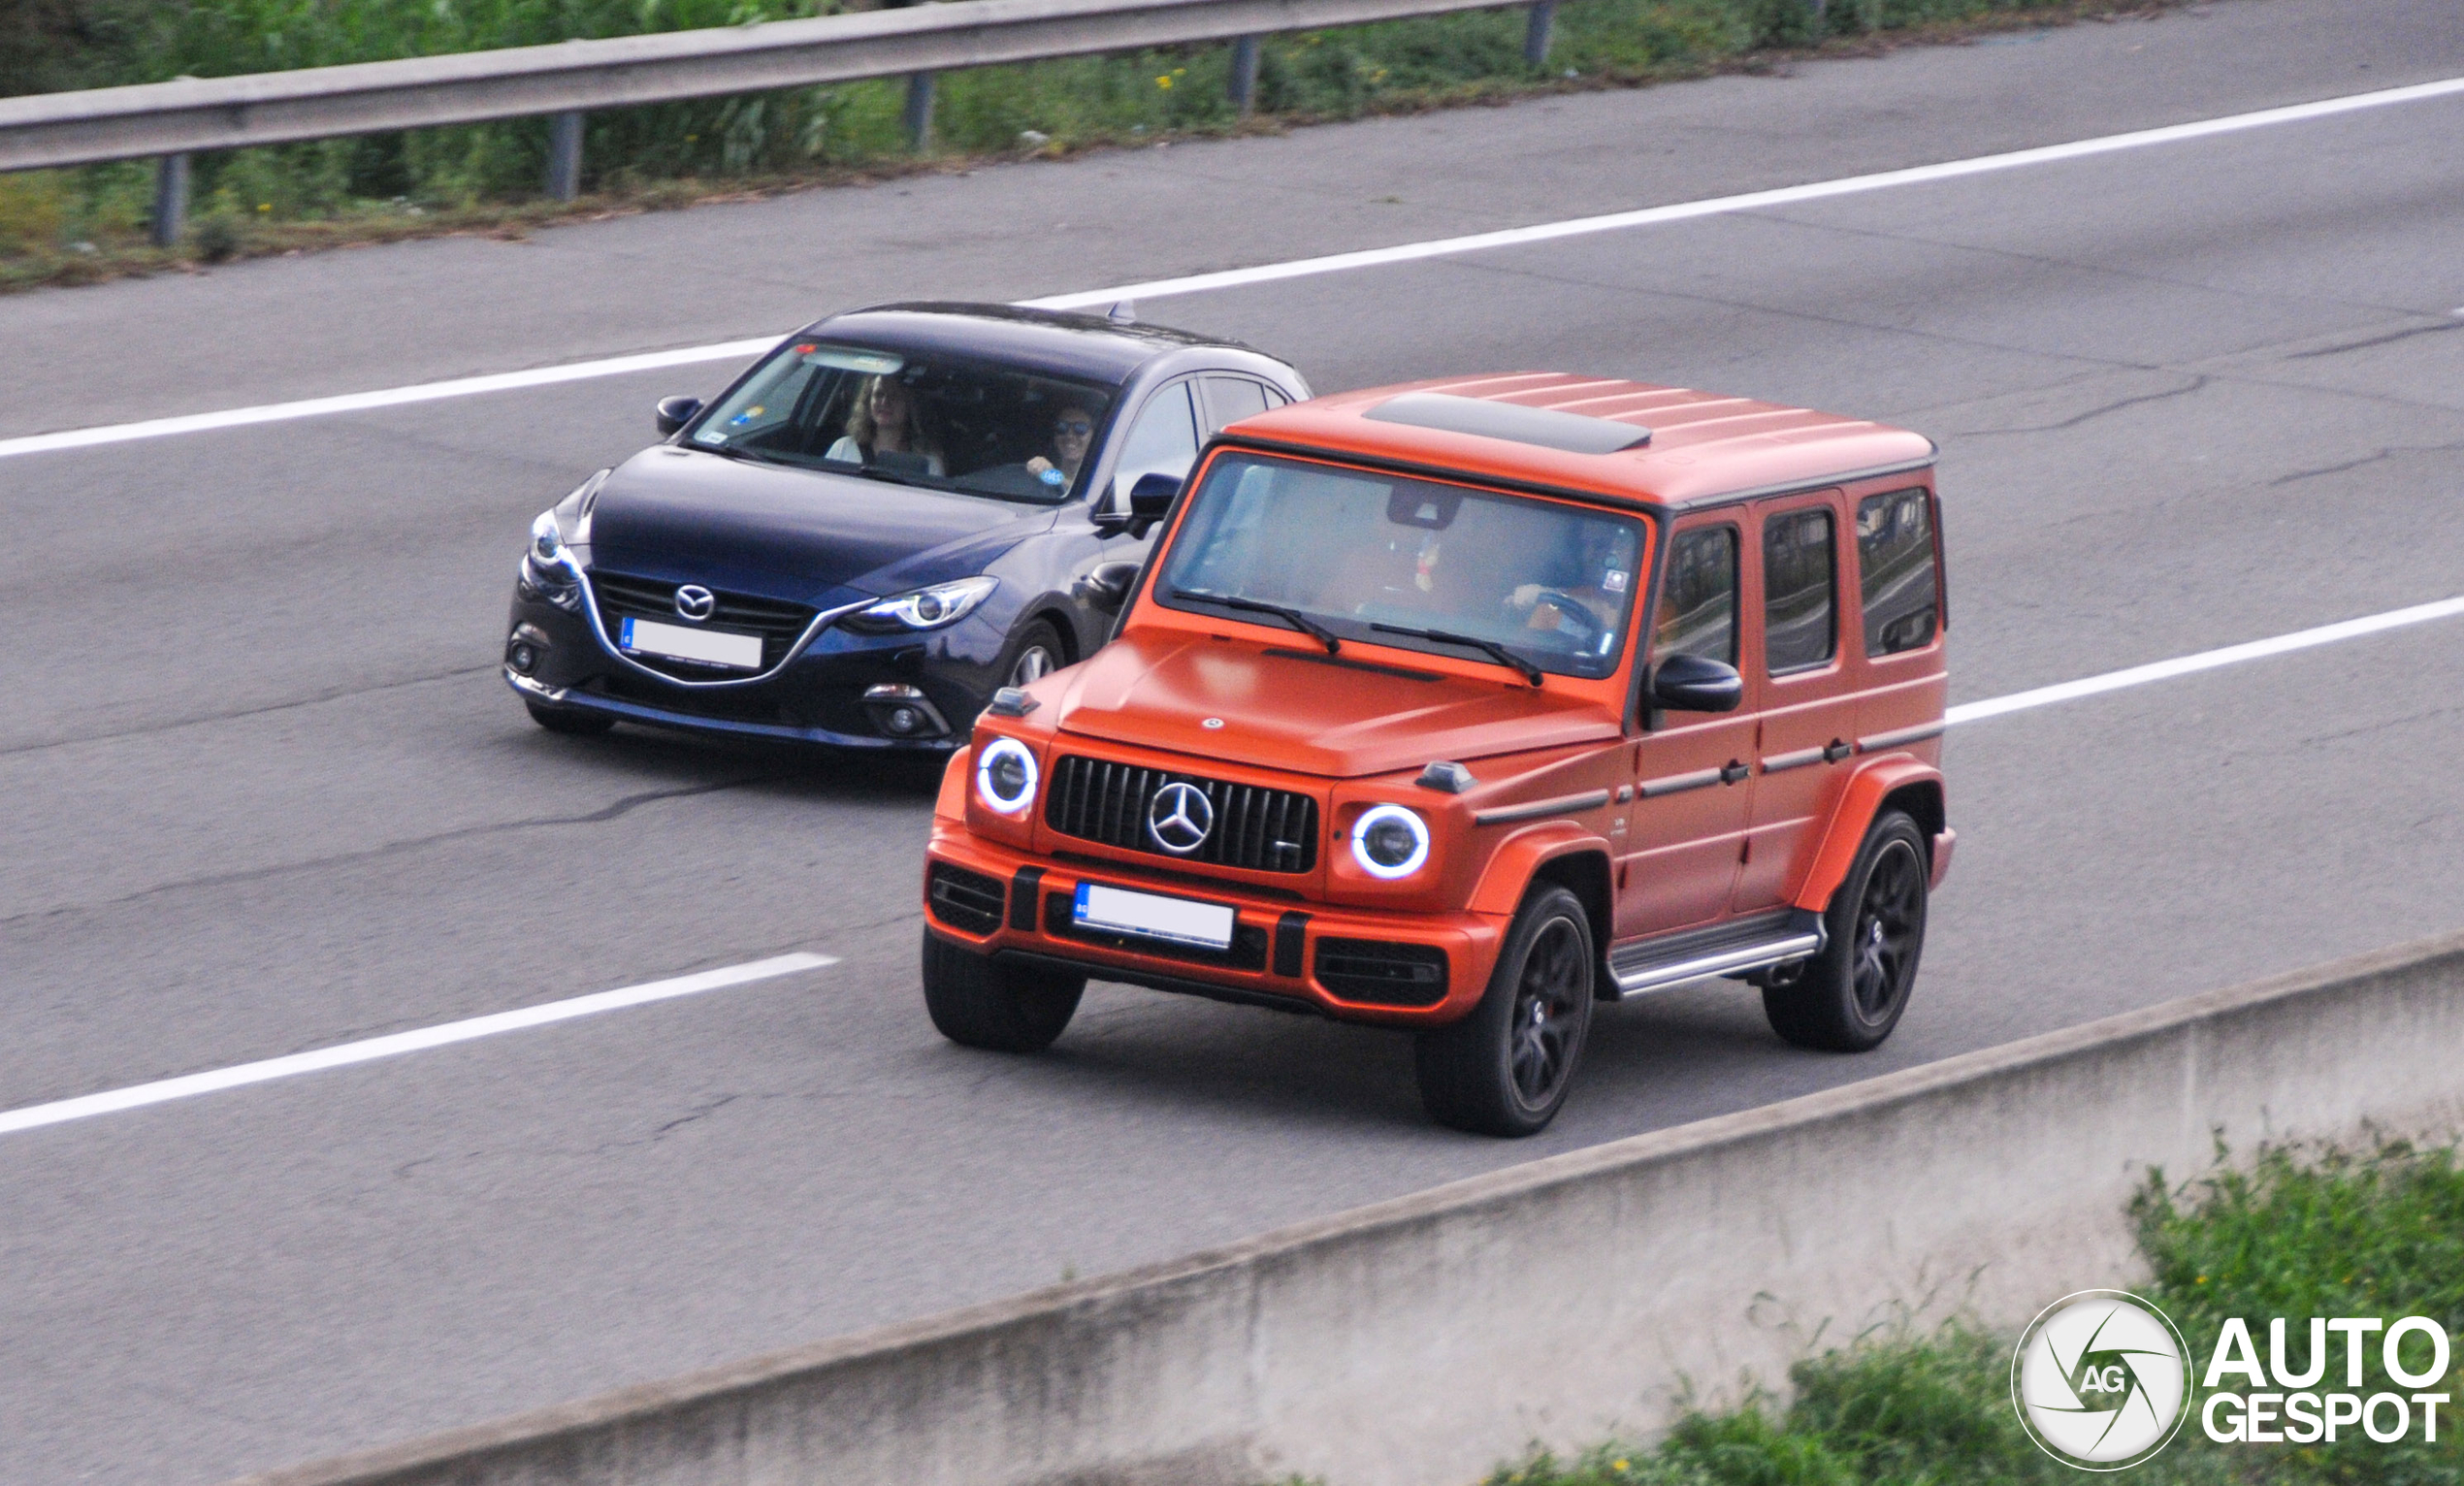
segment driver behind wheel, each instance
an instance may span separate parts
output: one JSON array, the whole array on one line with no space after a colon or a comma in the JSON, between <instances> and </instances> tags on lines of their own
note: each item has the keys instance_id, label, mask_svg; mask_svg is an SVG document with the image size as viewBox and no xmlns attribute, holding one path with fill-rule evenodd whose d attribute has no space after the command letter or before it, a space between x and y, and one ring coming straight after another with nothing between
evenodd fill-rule
<instances>
[{"instance_id":1,"label":"driver behind wheel","mask_svg":"<svg viewBox=\"0 0 2464 1486\"><path fill-rule=\"evenodd\" d=\"M1524 629L1562 635L1580 646L1617 625L1632 586L1635 564L1634 533L1622 524L1586 521L1579 525L1579 546L1571 582L1558 585L1528 583L1516 587L1508 598L1509 610L1524 615Z\"/></svg>"}]
</instances>

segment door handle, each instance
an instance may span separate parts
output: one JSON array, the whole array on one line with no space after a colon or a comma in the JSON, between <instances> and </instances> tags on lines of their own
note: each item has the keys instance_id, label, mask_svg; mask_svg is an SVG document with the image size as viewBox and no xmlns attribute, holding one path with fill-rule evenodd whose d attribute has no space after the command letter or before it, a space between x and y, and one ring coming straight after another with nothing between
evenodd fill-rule
<instances>
[{"instance_id":1,"label":"door handle","mask_svg":"<svg viewBox=\"0 0 2464 1486\"><path fill-rule=\"evenodd\" d=\"M1853 745L1835 737L1822 751L1823 759L1827 763L1835 762L1852 755L1855 751Z\"/></svg>"},{"instance_id":2,"label":"door handle","mask_svg":"<svg viewBox=\"0 0 2464 1486\"><path fill-rule=\"evenodd\" d=\"M1751 769L1740 760L1733 759L1720 769L1719 773L1722 783L1732 785L1739 782L1749 777Z\"/></svg>"}]
</instances>

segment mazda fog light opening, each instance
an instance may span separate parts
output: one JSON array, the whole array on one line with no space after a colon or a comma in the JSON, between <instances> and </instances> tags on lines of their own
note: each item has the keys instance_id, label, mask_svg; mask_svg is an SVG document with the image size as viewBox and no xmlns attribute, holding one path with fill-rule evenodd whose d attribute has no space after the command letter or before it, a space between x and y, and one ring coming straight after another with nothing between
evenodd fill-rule
<instances>
[{"instance_id":1,"label":"mazda fog light opening","mask_svg":"<svg viewBox=\"0 0 2464 1486\"><path fill-rule=\"evenodd\" d=\"M989 576L977 576L936 585L888 598L864 608L845 622L855 629L878 631L900 630L922 630L937 629L956 622L980 604L998 586L998 580Z\"/></svg>"},{"instance_id":2,"label":"mazda fog light opening","mask_svg":"<svg viewBox=\"0 0 2464 1486\"><path fill-rule=\"evenodd\" d=\"M1002 737L988 745L976 765L977 793L987 806L1001 815L1017 815L1025 811L1034 797L1040 775L1033 753L1016 739Z\"/></svg>"},{"instance_id":3,"label":"mazda fog light opening","mask_svg":"<svg viewBox=\"0 0 2464 1486\"><path fill-rule=\"evenodd\" d=\"M1386 804L1374 807L1360 817L1351 833L1352 856L1361 868L1375 877L1388 881L1409 876L1423 867L1429 856L1430 835L1424 821L1414 812L1401 805Z\"/></svg>"}]
</instances>

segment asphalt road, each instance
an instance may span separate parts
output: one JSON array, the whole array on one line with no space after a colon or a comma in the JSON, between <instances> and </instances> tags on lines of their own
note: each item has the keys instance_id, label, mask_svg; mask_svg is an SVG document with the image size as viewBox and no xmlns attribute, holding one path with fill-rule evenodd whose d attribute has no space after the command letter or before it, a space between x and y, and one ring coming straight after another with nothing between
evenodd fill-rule
<instances>
[{"instance_id":1,"label":"asphalt road","mask_svg":"<svg viewBox=\"0 0 2464 1486\"><path fill-rule=\"evenodd\" d=\"M1783 1049L1749 992L1723 985L1606 1010L1572 1102L1545 1138L1501 1145L1424 1123L1399 1038L1103 986L1052 1054L1020 1061L959 1051L932 1034L916 992L917 868L930 780L915 770L643 734L582 742L539 733L494 676L503 597L527 520L581 476L646 441L653 397L718 386L718 366L1 462L0 1110L806 949L839 958L826 970L363 1067L0 1138L0 1480L202 1482L444 1428L1172 1254L1547 1153L1742 1108L2464 922L2459 619L1959 727L1947 748L1961 845L1913 1009L1885 1050L1853 1060ZM2445 101L1826 203L1143 305L1145 317L1230 334L1294 358L1324 390L1450 372L1541 365L1737 391L1912 425L1942 442L1958 702L2464 593L2463 101ZM523 243L456 239L0 301L0 436L276 401L772 332L844 305L899 297L1020 298L1856 174L2464 74L2464 16L2443 0L2240 0L2196 12L1727 80L1031 165L557 230Z\"/></svg>"}]
</instances>

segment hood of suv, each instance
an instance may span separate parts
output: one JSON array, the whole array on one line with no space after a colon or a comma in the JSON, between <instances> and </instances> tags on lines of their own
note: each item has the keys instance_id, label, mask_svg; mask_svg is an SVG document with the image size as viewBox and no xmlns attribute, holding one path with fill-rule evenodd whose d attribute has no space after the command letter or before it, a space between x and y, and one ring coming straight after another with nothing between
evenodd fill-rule
<instances>
[{"instance_id":1,"label":"hood of suv","mask_svg":"<svg viewBox=\"0 0 2464 1486\"><path fill-rule=\"evenodd\" d=\"M1341 663L1349 657L1325 658L1298 636L1290 648L1181 634L1123 635L1073 671L1055 722L1065 732L1327 777L1355 777L1418 767L1433 759L1460 759L1615 737L1619 728L1594 702L1544 687L1537 692L1501 670L1501 681L1445 675L1424 680L1382 665Z\"/></svg>"},{"instance_id":2,"label":"hood of suv","mask_svg":"<svg viewBox=\"0 0 2464 1486\"><path fill-rule=\"evenodd\" d=\"M592 510L591 562L595 567L808 602L844 585L870 594L887 594L978 572L997 554L1054 522L1054 509L807 469L764 465L671 446L654 446L618 467L600 489Z\"/></svg>"}]
</instances>

